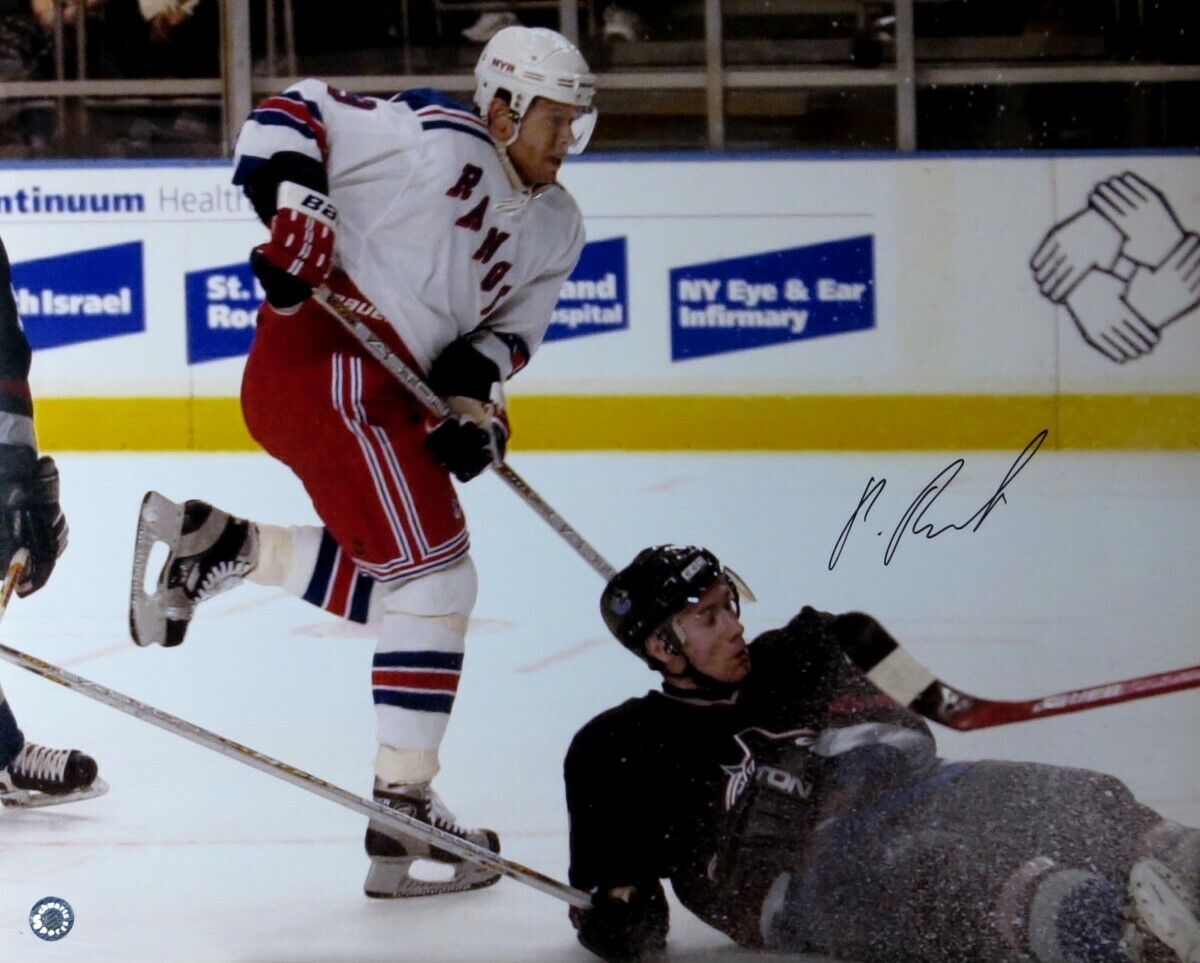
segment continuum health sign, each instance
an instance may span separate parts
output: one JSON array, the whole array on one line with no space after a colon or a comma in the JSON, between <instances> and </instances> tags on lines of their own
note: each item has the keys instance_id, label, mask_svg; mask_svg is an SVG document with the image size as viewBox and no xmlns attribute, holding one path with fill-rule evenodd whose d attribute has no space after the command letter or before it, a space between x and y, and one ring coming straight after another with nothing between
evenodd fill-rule
<instances>
[{"instance_id":1,"label":"continuum health sign","mask_svg":"<svg viewBox=\"0 0 1200 963\"><path fill-rule=\"evenodd\" d=\"M671 269L670 273L671 331L671 360L683 360L872 328L876 322L873 236L862 236Z\"/></svg>"}]
</instances>

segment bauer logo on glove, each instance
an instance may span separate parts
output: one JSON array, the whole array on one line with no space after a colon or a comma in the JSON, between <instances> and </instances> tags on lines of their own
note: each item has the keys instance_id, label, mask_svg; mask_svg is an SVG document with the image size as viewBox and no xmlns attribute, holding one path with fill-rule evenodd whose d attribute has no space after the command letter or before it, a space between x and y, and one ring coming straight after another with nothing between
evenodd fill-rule
<instances>
[{"instance_id":1,"label":"bauer logo on glove","mask_svg":"<svg viewBox=\"0 0 1200 963\"><path fill-rule=\"evenodd\" d=\"M320 192L286 180L278 186L277 209L269 224L271 236L268 242L254 249L251 258L252 267L263 286L268 302L277 309L288 309L307 299L314 288L326 282L332 270L336 233L337 210L327 195Z\"/></svg>"}]
</instances>

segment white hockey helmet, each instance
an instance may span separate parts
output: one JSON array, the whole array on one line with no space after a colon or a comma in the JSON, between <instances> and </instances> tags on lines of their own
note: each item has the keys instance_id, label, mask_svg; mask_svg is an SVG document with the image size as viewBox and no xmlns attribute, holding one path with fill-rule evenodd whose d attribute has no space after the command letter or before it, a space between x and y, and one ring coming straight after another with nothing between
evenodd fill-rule
<instances>
[{"instance_id":1,"label":"white hockey helmet","mask_svg":"<svg viewBox=\"0 0 1200 963\"><path fill-rule=\"evenodd\" d=\"M487 118L490 103L500 90L510 94L509 106L519 124L535 98L540 97L578 107L583 111L572 125L573 141L569 149L570 154L579 154L585 149L595 125L596 113L592 106L596 80L579 50L560 34L549 28L517 26L504 27L486 45L475 67L476 87L474 101L482 117Z\"/></svg>"}]
</instances>

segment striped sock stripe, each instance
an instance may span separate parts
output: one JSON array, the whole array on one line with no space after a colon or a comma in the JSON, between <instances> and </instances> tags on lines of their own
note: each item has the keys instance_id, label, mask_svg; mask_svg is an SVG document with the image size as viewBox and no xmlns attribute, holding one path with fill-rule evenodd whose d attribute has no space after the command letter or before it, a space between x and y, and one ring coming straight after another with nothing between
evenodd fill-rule
<instances>
[{"instance_id":1,"label":"striped sock stripe","mask_svg":"<svg viewBox=\"0 0 1200 963\"><path fill-rule=\"evenodd\" d=\"M455 697L451 694L434 694L428 693L377 689L374 693L374 701L376 705L387 705L410 710L450 714Z\"/></svg>"},{"instance_id":2,"label":"striped sock stripe","mask_svg":"<svg viewBox=\"0 0 1200 963\"><path fill-rule=\"evenodd\" d=\"M376 582L370 575L364 572L359 572L355 579L351 597L349 611L346 617L351 621L364 624L368 621L370 603L372 592Z\"/></svg>"},{"instance_id":3,"label":"striped sock stripe","mask_svg":"<svg viewBox=\"0 0 1200 963\"><path fill-rule=\"evenodd\" d=\"M463 660L463 653L428 650L420 651L376 652L373 659L373 668L437 669L461 671Z\"/></svg>"},{"instance_id":4,"label":"striped sock stripe","mask_svg":"<svg viewBox=\"0 0 1200 963\"><path fill-rule=\"evenodd\" d=\"M382 669L372 672L372 683L377 688L387 688L428 691L433 690L452 693L456 692L460 677L460 673L453 671L408 671L389 669Z\"/></svg>"},{"instance_id":5,"label":"striped sock stripe","mask_svg":"<svg viewBox=\"0 0 1200 963\"><path fill-rule=\"evenodd\" d=\"M324 608L330 581L338 553L338 546L326 529L323 533L314 570L308 586L303 596L304 600L318 607Z\"/></svg>"}]
</instances>

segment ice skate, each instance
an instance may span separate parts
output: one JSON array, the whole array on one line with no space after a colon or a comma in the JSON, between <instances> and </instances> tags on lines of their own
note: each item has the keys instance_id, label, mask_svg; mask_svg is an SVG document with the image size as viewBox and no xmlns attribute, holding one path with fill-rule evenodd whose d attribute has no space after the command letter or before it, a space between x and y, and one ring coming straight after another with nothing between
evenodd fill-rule
<instances>
[{"instance_id":1,"label":"ice skate","mask_svg":"<svg viewBox=\"0 0 1200 963\"><path fill-rule=\"evenodd\" d=\"M1176 874L1161 862L1146 856L1135 863L1130 873L1130 888L1139 924L1173 951L1183 963L1200 963L1200 922L1197 918L1194 900L1189 900L1185 893L1184 885Z\"/></svg>"},{"instance_id":2,"label":"ice skate","mask_svg":"<svg viewBox=\"0 0 1200 963\"><path fill-rule=\"evenodd\" d=\"M397 898L463 892L488 886L498 881L500 873L465 861L454 855L416 839L395 835L395 831L372 820L366 832L365 845L371 864L364 887L366 895L373 898ZM487 829L466 829L460 826L428 783L382 788L377 781L374 796L375 801L496 853L500 850L497 833ZM418 860L426 860L453 866L453 876L445 880L424 880L411 875L412 864Z\"/></svg>"},{"instance_id":3,"label":"ice skate","mask_svg":"<svg viewBox=\"0 0 1200 963\"><path fill-rule=\"evenodd\" d=\"M22 808L36 808L78 801L103 795L110 787L97 776L98 768L94 758L78 750L52 749L26 742L22 749L8 767L0 770L0 801L6 806Z\"/></svg>"},{"instance_id":4,"label":"ice skate","mask_svg":"<svg viewBox=\"0 0 1200 963\"><path fill-rule=\"evenodd\" d=\"M156 492L147 492L141 507L135 543L130 602L130 626L132 638L140 647L156 644L170 647L181 644L197 603L237 585L258 563L258 539L255 525L198 500L189 500L180 506ZM170 553L159 575L156 589L152 595L145 591L145 578L151 550L158 541L166 544Z\"/></svg>"}]
</instances>

